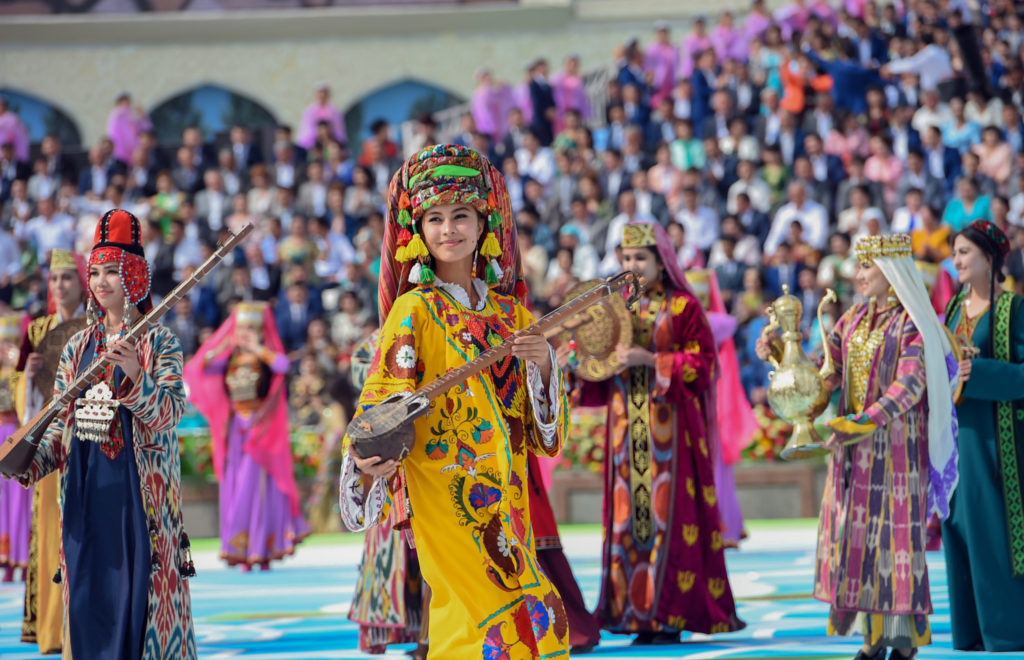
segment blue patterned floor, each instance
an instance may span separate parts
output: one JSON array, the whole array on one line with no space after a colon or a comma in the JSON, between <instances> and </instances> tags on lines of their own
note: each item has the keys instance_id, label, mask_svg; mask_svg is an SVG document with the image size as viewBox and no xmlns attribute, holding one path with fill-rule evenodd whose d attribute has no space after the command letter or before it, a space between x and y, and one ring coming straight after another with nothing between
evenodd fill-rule
<instances>
[{"instance_id":1,"label":"blue patterned floor","mask_svg":"<svg viewBox=\"0 0 1024 660\"><path fill-rule=\"evenodd\" d=\"M195 554L200 576L192 582L193 606L201 657L211 659L244 658L266 660L368 658L357 651L357 628L345 618L353 590L359 547L351 541L334 545L312 544L269 573L244 574L221 567L212 551ZM627 637L606 635L591 657L607 660L622 658L760 659L779 658L852 658L860 642L855 639L828 638L823 633L827 607L809 597L813 576L814 530L804 521L790 526L752 524L752 535L742 550L728 553L728 567L741 618L749 624L745 630L711 639L700 635L685 637L682 645L654 648L631 648ZM957 653L951 650L945 567L941 553L928 556L936 612L932 619L934 644L918 656L923 659L1012 657L1008 654ZM18 643L22 602L21 585L0 584L0 659L23 660L44 657L31 653L33 647ZM563 540L588 604L596 602L600 566L598 533L567 531ZM386 657L403 657L403 648L396 648Z\"/></svg>"}]
</instances>

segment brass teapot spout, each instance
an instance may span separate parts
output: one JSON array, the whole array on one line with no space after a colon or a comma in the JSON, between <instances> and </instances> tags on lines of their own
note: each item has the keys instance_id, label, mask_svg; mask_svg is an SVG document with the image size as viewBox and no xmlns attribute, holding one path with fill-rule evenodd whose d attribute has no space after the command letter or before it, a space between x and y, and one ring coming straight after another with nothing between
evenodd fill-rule
<instances>
[{"instance_id":1,"label":"brass teapot spout","mask_svg":"<svg viewBox=\"0 0 1024 660\"><path fill-rule=\"evenodd\" d=\"M768 360L775 371L770 372L767 399L773 410L794 427L791 437L781 454L782 458L789 460L812 457L822 454L824 441L814 428L813 422L826 408L831 392L827 380L834 372L834 366L827 345L827 335L822 322L824 305L837 299L834 292L830 288L818 306L818 317L825 349L825 362L819 370L801 349L802 337L799 326L802 313L801 301L789 293L788 286L783 286L783 294L772 303L768 311L770 321L761 335L769 340L770 354ZM780 338L768 337L780 329Z\"/></svg>"}]
</instances>

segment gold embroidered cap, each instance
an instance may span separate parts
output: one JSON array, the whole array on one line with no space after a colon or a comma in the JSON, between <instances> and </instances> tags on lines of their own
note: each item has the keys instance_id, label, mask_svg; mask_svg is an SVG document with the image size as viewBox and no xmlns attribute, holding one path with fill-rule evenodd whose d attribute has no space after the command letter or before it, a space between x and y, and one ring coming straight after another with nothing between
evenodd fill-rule
<instances>
[{"instance_id":1,"label":"gold embroidered cap","mask_svg":"<svg viewBox=\"0 0 1024 660\"><path fill-rule=\"evenodd\" d=\"M77 270L77 265L70 250L56 248L51 251L50 265L49 266L50 270Z\"/></svg>"},{"instance_id":2,"label":"gold embroidered cap","mask_svg":"<svg viewBox=\"0 0 1024 660\"><path fill-rule=\"evenodd\" d=\"M646 223L644 224L626 224L623 231L623 239L621 245L624 248L633 248L656 247L657 243L652 225Z\"/></svg>"},{"instance_id":3,"label":"gold embroidered cap","mask_svg":"<svg viewBox=\"0 0 1024 660\"><path fill-rule=\"evenodd\" d=\"M907 234L890 234L866 237L858 242L855 249L857 259L862 262L873 261L877 258L882 257L889 258L912 257L911 237Z\"/></svg>"},{"instance_id":4,"label":"gold embroidered cap","mask_svg":"<svg viewBox=\"0 0 1024 660\"><path fill-rule=\"evenodd\" d=\"M5 340L17 343L21 338L21 316L13 314L0 315L0 340Z\"/></svg>"},{"instance_id":5,"label":"gold embroidered cap","mask_svg":"<svg viewBox=\"0 0 1024 660\"><path fill-rule=\"evenodd\" d=\"M259 328L263 325L265 302L244 301L237 304L236 312L237 316L236 318L237 324L244 326Z\"/></svg>"}]
</instances>

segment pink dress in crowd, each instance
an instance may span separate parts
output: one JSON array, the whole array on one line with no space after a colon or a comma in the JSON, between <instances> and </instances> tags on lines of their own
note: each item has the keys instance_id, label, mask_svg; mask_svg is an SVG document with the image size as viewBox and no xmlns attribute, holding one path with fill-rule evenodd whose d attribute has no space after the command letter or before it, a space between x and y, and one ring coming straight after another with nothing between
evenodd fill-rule
<instances>
[{"instance_id":1,"label":"pink dress in crowd","mask_svg":"<svg viewBox=\"0 0 1024 660\"><path fill-rule=\"evenodd\" d=\"M509 111L513 106L513 97L511 88L506 84L480 84L474 91L471 102L471 111L478 131L491 136L493 140L497 141L503 138L507 129L507 116Z\"/></svg>"},{"instance_id":2,"label":"pink dress in crowd","mask_svg":"<svg viewBox=\"0 0 1024 660\"><path fill-rule=\"evenodd\" d=\"M701 37L690 32L683 40L681 48L681 55L680 59L681 69L681 75L684 77L689 77L693 74L695 62L695 57L701 52L713 47L711 39L706 35Z\"/></svg>"},{"instance_id":3,"label":"pink dress in crowd","mask_svg":"<svg viewBox=\"0 0 1024 660\"><path fill-rule=\"evenodd\" d=\"M29 138L27 130L20 118L15 112L9 110L0 115L0 145L9 143L13 146L15 160L22 162L29 162Z\"/></svg>"},{"instance_id":4,"label":"pink dress in crowd","mask_svg":"<svg viewBox=\"0 0 1024 660\"><path fill-rule=\"evenodd\" d=\"M315 147L317 127L320 121L327 121L330 126L333 138L340 143L347 143L346 131L341 111L332 104L322 105L313 103L304 110L296 140L297 144L307 150Z\"/></svg>"},{"instance_id":5,"label":"pink dress in crowd","mask_svg":"<svg viewBox=\"0 0 1024 660\"><path fill-rule=\"evenodd\" d=\"M747 15L744 26L745 37L748 44L761 37L772 23L772 18L760 13L752 12Z\"/></svg>"},{"instance_id":6,"label":"pink dress in crowd","mask_svg":"<svg viewBox=\"0 0 1024 660\"><path fill-rule=\"evenodd\" d=\"M550 82L557 112L555 130L560 131L563 125L563 118L566 111L571 110L577 111L584 120L589 119L592 115L590 104L583 79L578 75L571 75L561 70L552 76Z\"/></svg>"},{"instance_id":7,"label":"pink dress in crowd","mask_svg":"<svg viewBox=\"0 0 1024 660\"><path fill-rule=\"evenodd\" d=\"M719 60L731 59L740 62L744 62L748 60L749 44L746 36L742 30L719 25L712 29L710 38Z\"/></svg>"},{"instance_id":8,"label":"pink dress in crowd","mask_svg":"<svg viewBox=\"0 0 1024 660\"><path fill-rule=\"evenodd\" d=\"M108 117L107 134L113 144L113 157L125 163L130 163L132 154L138 145L140 136L142 132L151 128L151 124L147 117L139 117L134 109L129 105L119 105L115 106Z\"/></svg>"},{"instance_id":9,"label":"pink dress in crowd","mask_svg":"<svg viewBox=\"0 0 1024 660\"><path fill-rule=\"evenodd\" d=\"M653 79L654 93L651 100L651 107L657 107L664 98L671 98L676 78L676 74L678 54L676 50L672 45L655 42L650 45L645 54L645 70L653 73Z\"/></svg>"}]
</instances>

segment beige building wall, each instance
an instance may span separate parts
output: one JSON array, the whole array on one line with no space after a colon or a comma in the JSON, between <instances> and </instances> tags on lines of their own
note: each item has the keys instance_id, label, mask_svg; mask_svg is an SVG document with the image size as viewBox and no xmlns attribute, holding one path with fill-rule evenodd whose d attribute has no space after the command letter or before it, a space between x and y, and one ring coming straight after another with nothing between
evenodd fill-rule
<instances>
[{"instance_id":1,"label":"beige building wall","mask_svg":"<svg viewBox=\"0 0 1024 660\"><path fill-rule=\"evenodd\" d=\"M649 41L652 21L664 17L673 23L675 36L680 39L693 15L708 10L708 4L694 0L523 0L517 3L272 11L192 12L159 15L103 15L0 18L0 86L33 94L66 111L77 122L87 145L101 137L116 93L131 90L135 102L150 108L192 87L211 82L245 95L266 106L280 121L297 124L318 80L332 86L335 103L344 109L374 90L408 78L422 80L469 98L474 86L474 72L481 67L490 67L497 77L517 83L525 63L541 55L550 59L554 70L568 53L579 53L585 69L610 64L612 49L633 35ZM721 0L714 5L714 12L746 9L744 0Z\"/></svg>"}]
</instances>

